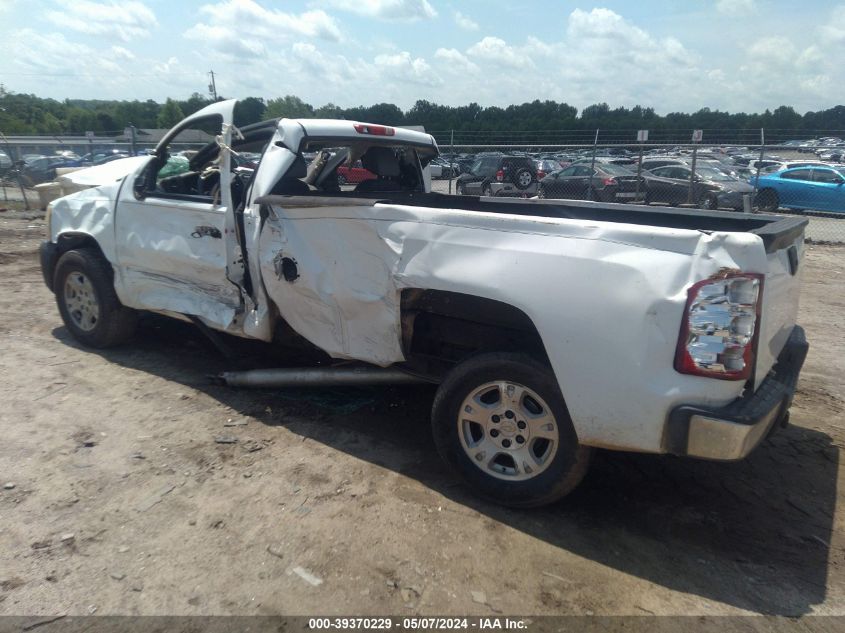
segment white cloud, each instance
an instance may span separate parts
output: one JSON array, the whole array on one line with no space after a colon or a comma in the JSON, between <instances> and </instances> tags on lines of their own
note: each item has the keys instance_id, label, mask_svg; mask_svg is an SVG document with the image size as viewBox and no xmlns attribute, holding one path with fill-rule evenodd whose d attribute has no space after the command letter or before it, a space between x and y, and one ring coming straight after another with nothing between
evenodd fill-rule
<instances>
[{"instance_id":1,"label":"white cloud","mask_svg":"<svg viewBox=\"0 0 845 633\"><path fill-rule=\"evenodd\" d=\"M755 0L717 0L716 7L718 12L729 15L739 15L753 13L756 9Z\"/></svg>"},{"instance_id":2,"label":"white cloud","mask_svg":"<svg viewBox=\"0 0 845 633\"><path fill-rule=\"evenodd\" d=\"M409 52L404 51L396 54L384 54L376 56L374 62L376 67L386 75L395 80L422 85L435 86L442 84L442 80L433 70L426 60L421 58L413 58Z\"/></svg>"},{"instance_id":3,"label":"white cloud","mask_svg":"<svg viewBox=\"0 0 845 633\"><path fill-rule=\"evenodd\" d=\"M129 61L134 60L135 56L132 52L125 48L120 46L112 46L110 50L112 55L117 58Z\"/></svg>"},{"instance_id":4,"label":"white cloud","mask_svg":"<svg viewBox=\"0 0 845 633\"><path fill-rule=\"evenodd\" d=\"M469 17L463 14L459 11L455 11L454 16L455 21L457 25L461 28L465 30L471 31L475 31L479 29L479 24Z\"/></svg>"},{"instance_id":5,"label":"white cloud","mask_svg":"<svg viewBox=\"0 0 845 633\"><path fill-rule=\"evenodd\" d=\"M435 18L438 14L428 0L326 0L328 4L334 8L384 20L407 21L412 21Z\"/></svg>"},{"instance_id":6,"label":"white cloud","mask_svg":"<svg viewBox=\"0 0 845 633\"><path fill-rule=\"evenodd\" d=\"M172 56L165 62L154 65L154 70L158 73L166 75L179 70L181 66L178 58Z\"/></svg>"},{"instance_id":7,"label":"white cloud","mask_svg":"<svg viewBox=\"0 0 845 633\"><path fill-rule=\"evenodd\" d=\"M748 46L747 51L749 58L760 61L764 63L784 64L793 61L796 55L796 47L788 38L782 37L769 37L759 39Z\"/></svg>"},{"instance_id":8,"label":"white cloud","mask_svg":"<svg viewBox=\"0 0 845 633\"><path fill-rule=\"evenodd\" d=\"M340 29L334 19L322 10L311 10L298 14L287 13L279 10L267 9L252 0L226 0L213 4L201 6L200 12L207 18L207 22L199 22L185 31L184 36L189 39L200 41L231 59L265 57L269 48L278 47L280 39L301 36L336 41L342 40Z\"/></svg>"},{"instance_id":9,"label":"white cloud","mask_svg":"<svg viewBox=\"0 0 845 633\"><path fill-rule=\"evenodd\" d=\"M512 68L523 68L533 66L533 63L529 57L521 53L501 39L493 36L487 36L469 48L466 52L471 56L483 61L491 62L495 62L500 65Z\"/></svg>"},{"instance_id":10,"label":"white cloud","mask_svg":"<svg viewBox=\"0 0 845 633\"><path fill-rule=\"evenodd\" d=\"M440 60L445 68L451 72L477 72L480 70L478 66L467 58L465 55L455 49L450 49L440 48L435 51L435 59Z\"/></svg>"},{"instance_id":11,"label":"white cloud","mask_svg":"<svg viewBox=\"0 0 845 633\"><path fill-rule=\"evenodd\" d=\"M72 30L89 35L114 37L126 42L149 35L158 24L155 14L142 2L134 0L119 3L115 0L101 1L87 0L59 1L60 10L50 10L45 13L45 17L58 27Z\"/></svg>"},{"instance_id":12,"label":"white cloud","mask_svg":"<svg viewBox=\"0 0 845 633\"><path fill-rule=\"evenodd\" d=\"M839 5L832 10L829 17L819 29L821 37L825 42L832 43L842 43L845 39L845 5Z\"/></svg>"}]
</instances>

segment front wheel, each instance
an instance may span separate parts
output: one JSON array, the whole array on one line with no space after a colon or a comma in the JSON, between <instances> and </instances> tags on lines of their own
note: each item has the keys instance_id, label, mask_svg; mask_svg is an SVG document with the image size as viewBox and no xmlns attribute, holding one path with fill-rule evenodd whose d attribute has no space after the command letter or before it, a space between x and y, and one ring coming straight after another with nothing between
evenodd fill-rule
<instances>
[{"instance_id":1,"label":"front wheel","mask_svg":"<svg viewBox=\"0 0 845 633\"><path fill-rule=\"evenodd\" d=\"M718 202L715 196L711 194L705 194L700 198L698 205L701 209L708 210L714 210L718 209Z\"/></svg>"},{"instance_id":2,"label":"front wheel","mask_svg":"<svg viewBox=\"0 0 845 633\"><path fill-rule=\"evenodd\" d=\"M53 286L60 315L70 333L84 345L97 348L106 348L122 343L133 335L137 322L137 313L121 304L114 289L112 267L93 249L78 249L63 253L56 266Z\"/></svg>"},{"instance_id":3,"label":"front wheel","mask_svg":"<svg viewBox=\"0 0 845 633\"><path fill-rule=\"evenodd\" d=\"M528 356L515 353L488 353L473 357L454 368L439 387L432 409L432 424L435 443L441 456L457 475L481 495L500 504L515 507L536 507L557 501L574 489L586 474L592 449L580 445L555 377L549 368Z\"/></svg>"}]
</instances>

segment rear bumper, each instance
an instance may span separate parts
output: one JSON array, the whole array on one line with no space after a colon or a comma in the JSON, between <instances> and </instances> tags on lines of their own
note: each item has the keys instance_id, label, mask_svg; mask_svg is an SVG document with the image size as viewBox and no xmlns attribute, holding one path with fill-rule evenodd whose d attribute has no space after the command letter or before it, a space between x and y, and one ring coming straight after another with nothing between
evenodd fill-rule
<instances>
[{"instance_id":1,"label":"rear bumper","mask_svg":"<svg viewBox=\"0 0 845 633\"><path fill-rule=\"evenodd\" d=\"M666 429L665 442L666 451L673 454L715 460L733 461L746 457L773 429L786 424L798 378L808 350L808 345L803 328L795 326L774 367L755 393L738 399L724 407L717 408L683 405L671 411Z\"/></svg>"},{"instance_id":2,"label":"rear bumper","mask_svg":"<svg viewBox=\"0 0 845 633\"><path fill-rule=\"evenodd\" d=\"M44 241L39 248L39 256L42 273L46 286L53 292L53 279L56 263L60 254L58 246L54 242Z\"/></svg>"}]
</instances>

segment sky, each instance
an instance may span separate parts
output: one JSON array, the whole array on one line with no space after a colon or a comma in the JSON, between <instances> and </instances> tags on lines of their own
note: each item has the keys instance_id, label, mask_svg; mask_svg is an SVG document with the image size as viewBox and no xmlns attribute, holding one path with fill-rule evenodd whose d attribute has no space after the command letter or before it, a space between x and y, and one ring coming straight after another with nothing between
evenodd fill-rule
<instances>
[{"instance_id":1,"label":"sky","mask_svg":"<svg viewBox=\"0 0 845 633\"><path fill-rule=\"evenodd\" d=\"M663 114L674 111L691 112L704 108L754 113L788 104L801 113L845 103L845 1L841 0L407 0L0 0L0 81L8 90L52 98L130 99L188 98L193 92L208 93L209 71L214 69L218 93L227 97L257 96L267 99L293 94L317 107L330 102L343 107L389 102L406 109L420 99L451 105L505 106L536 99L566 102L580 109L604 101L612 107L643 105Z\"/></svg>"}]
</instances>

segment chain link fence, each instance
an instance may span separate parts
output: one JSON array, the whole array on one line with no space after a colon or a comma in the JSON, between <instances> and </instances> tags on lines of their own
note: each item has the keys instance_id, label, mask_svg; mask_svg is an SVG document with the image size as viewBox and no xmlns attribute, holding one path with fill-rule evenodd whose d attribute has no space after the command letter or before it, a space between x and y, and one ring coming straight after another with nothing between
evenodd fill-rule
<instances>
[{"instance_id":1,"label":"chain link fence","mask_svg":"<svg viewBox=\"0 0 845 633\"><path fill-rule=\"evenodd\" d=\"M434 181L434 190L460 193L459 179L508 179L507 174L495 169L497 156L523 156L535 162L535 180L529 187L491 188L498 195L687 207L738 212L798 215L808 218L807 240L819 243L845 244L845 142L837 135L828 134L808 140L798 140L804 132L780 130L741 134L706 130L686 135L700 141L680 143L677 134L639 135L641 142L630 142L638 137L638 132L594 132L434 132L448 166L441 170L444 177L453 176L453 182ZM709 136L724 142L703 142Z\"/></svg>"},{"instance_id":2,"label":"chain link fence","mask_svg":"<svg viewBox=\"0 0 845 633\"><path fill-rule=\"evenodd\" d=\"M706 130L645 133L636 131L571 130L509 131L446 130L432 132L440 147L443 160L432 166L433 190L448 193L470 193L543 198L594 200L609 203L630 203L711 209L751 213L759 212L807 216L809 223L806 237L813 242L845 244L845 131L760 130L756 131ZM84 152L101 160L153 151L155 143L112 141L104 138L34 137L5 137L0 158L0 201L22 201L37 208L38 197L31 187L55 178L55 169L36 162L67 155L70 164ZM533 178L502 187L512 175L500 159L504 156L518 157L530 170ZM478 178L482 184L474 190L459 184ZM186 144L181 150L199 149L198 144Z\"/></svg>"}]
</instances>

